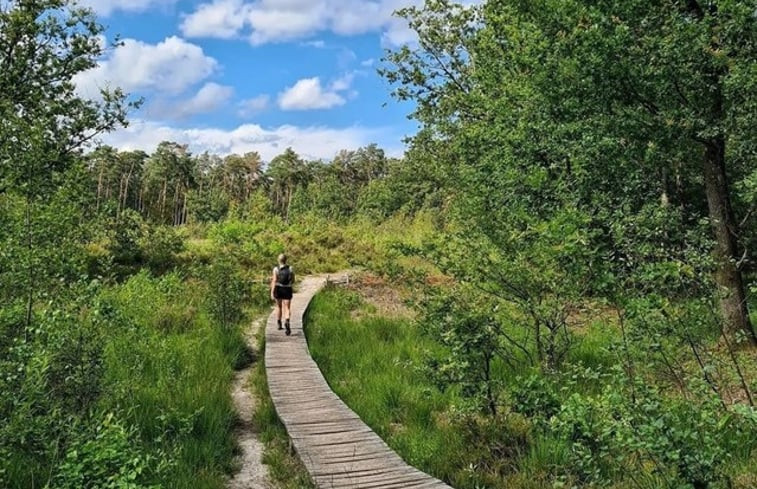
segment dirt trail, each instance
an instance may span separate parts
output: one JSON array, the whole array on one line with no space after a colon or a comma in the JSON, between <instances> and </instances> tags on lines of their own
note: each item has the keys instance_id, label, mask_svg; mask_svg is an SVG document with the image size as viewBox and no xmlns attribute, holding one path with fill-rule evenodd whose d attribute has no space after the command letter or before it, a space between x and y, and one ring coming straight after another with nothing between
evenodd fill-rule
<instances>
[{"instance_id":1,"label":"dirt trail","mask_svg":"<svg viewBox=\"0 0 757 489\"><path fill-rule=\"evenodd\" d=\"M253 420L253 413L256 407L257 400L254 395L249 384L249 378L254 365L254 361L251 365L235 373L232 390L232 397L241 422L237 428L235 434L241 450L239 461L241 468L228 483L229 489L268 489L274 487L269 478L267 466L262 464L263 444L258 438L258 429ZM264 323L264 317L254 321L245 333L245 339L257 362L259 350L255 334Z\"/></svg>"}]
</instances>

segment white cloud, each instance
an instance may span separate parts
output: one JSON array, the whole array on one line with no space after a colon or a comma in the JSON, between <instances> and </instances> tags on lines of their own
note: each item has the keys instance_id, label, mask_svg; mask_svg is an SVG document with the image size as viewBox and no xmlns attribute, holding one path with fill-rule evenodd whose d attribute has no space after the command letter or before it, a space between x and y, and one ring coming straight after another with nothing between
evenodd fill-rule
<instances>
[{"instance_id":1,"label":"white cloud","mask_svg":"<svg viewBox=\"0 0 757 489\"><path fill-rule=\"evenodd\" d=\"M381 36L381 45L388 48L400 46L407 44L414 44L418 40L416 32L402 19L393 18L387 25Z\"/></svg>"},{"instance_id":2,"label":"white cloud","mask_svg":"<svg viewBox=\"0 0 757 489\"><path fill-rule=\"evenodd\" d=\"M183 34L188 37L213 37L225 39L234 38L240 30L244 27L249 6L244 5L243 0L216 0L212 2L200 5L193 14L185 15L180 27Z\"/></svg>"},{"instance_id":3,"label":"white cloud","mask_svg":"<svg viewBox=\"0 0 757 489\"><path fill-rule=\"evenodd\" d=\"M375 60L373 58L369 58L371 59L367 59L360 62L361 66L366 67L371 67L375 64Z\"/></svg>"},{"instance_id":4,"label":"white cloud","mask_svg":"<svg viewBox=\"0 0 757 489\"><path fill-rule=\"evenodd\" d=\"M411 5L419 5L423 0L256 0L252 1L236 0L215 0L202 4L192 13L186 16L181 31L187 36L216 37L220 38L247 37L253 45L289 41L306 38L321 32L327 31L346 36L374 32L382 32L385 43L401 42L409 38L405 21L392 16L395 10ZM480 3L481 0L470 0L465 3Z\"/></svg>"},{"instance_id":5,"label":"white cloud","mask_svg":"<svg viewBox=\"0 0 757 489\"><path fill-rule=\"evenodd\" d=\"M209 82L202 86L198 92L191 98L184 100L169 102L158 102L149 109L151 115L159 117L164 120L169 119L179 120L188 118L194 115L212 112L226 104L233 95L234 91L232 87L221 85L213 82Z\"/></svg>"},{"instance_id":6,"label":"white cloud","mask_svg":"<svg viewBox=\"0 0 757 489\"><path fill-rule=\"evenodd\" d=\"M82 96L96 98L101 87L109 86L122 88L127 92L147 90L172 94L178 94L211 75L219 67L216 60L204 54L202 48L173 36L155 45L132 39L126 39L121 46L114 49L109 57L99 63L98 67L76 76L74 80Z\"/></svg>"},{"instance_id":7,"label":"white cloud","mask_svg":"<svg viewBox=\"0 0 757 489\"><path fill-rule=\"evenodd\" d=\"M203 112L215 109L228 101L232 96L234 92L233 87L221 85L211 82L205 84L190 101L186 104L190 106L194 113Z\"/></svg>"},{"instance_id":8,"label":"white cloud","mask_svg":"<svg viewBox=\"0 0 757 489\"><path fill-rule=\"evenodd\" d=\"M325 41L321 40L315 40L311 41L307 41L300 44L303 46L310 47L313 47L319 49L323 49L327 46L326 45Z\"/></svg>"},{"instance_id":9,"label":"white cloud","mask_svg":"<svg viewBox=\"0 0 757 489\"><path fill-rule=\"evenodd\" d=\"M323 29L323 26L328 25L328 18L327 9L315 2L294 0L282 2L278 4L271 1L264 0L251 4L246 20L251 29L249 37L250 41L254 46L274 42L287 41L309 36Z\"/></svg>"},{"instance_id":10,"label":"white cloud","mask_svg":"<svg viewBox=\"0 0 757 489\"><path fill-rule=\"evenodd\" d=\"M318 77L314 77L300 80L279 95L279 107L284 110L298 110L325 109L342 105L347 101L337 91L344 90L341 83L334 82L327 90L324 90Z\"/></svg>"},{"instance_id":11,"label":"white cloud","mask_svg":"<svg viewBox=\"0 0 757 489\"><path fill-rule=\"evenodd\" d=\"M80 0L80 6L89 7L96 11L98 14L106 16L117 10L135 12L142 12L155 7L169 7L176 3L176 0Z\"/></svg>"},{"instance_id":12,"label":"white cloud","mask_svg":"<svg viewBox=\"0 0 757 489\"><path fill-rule=\"evenodd\" d=\"M346 74L339 78L333 81L330 85L330 90L336 92L348 90L351 86L353 82L355 74L356 73L352 72Z\"/></svg>"},{"instance_id":13,"label":"white cloud","mask_svg":"<svg viewBox=\"0 0 757 489\"><path fill-rule=\"evenodd\" d=\"M240 117L247 118L268 108L270 101L270 97L265 94L248 99L239 102L239 107L238 114Z\"/></svg>"},{"instance_id":14,"label":"white cloud","mask_svg":"<svg viewBox=\"0 0 757 489\"><path fill-rule=\"evenodd\" d=\"M282 126L273 128L264 128L256 124L245 124L229 130L216 128L198 128L182 129L152 122L135 120L129 127L104 136L102 142L123 150L140 149L151 153L161 141L172 141L189 145L190 150L196 154L206 151L221 155L233 153L242 154L252 151L257 151L263 159L269 161L289 147L308 159L331 159L341 149L355 149L374 142L388 142L392 154L401 154L401 148L398 144L400 138L381 128L348 127L344 128Z\"/></svg>"}]
</instances>

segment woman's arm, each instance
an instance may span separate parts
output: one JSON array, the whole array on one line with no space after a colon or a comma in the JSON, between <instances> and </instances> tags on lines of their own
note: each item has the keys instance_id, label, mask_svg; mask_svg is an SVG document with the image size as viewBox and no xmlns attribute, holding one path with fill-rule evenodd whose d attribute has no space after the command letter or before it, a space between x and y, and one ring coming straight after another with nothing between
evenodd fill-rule
<instances>
[{"instance_id":1,"label":"woman's arm","mask_svg":"<svg viewBox=\"0 0 757 489\"><path fill-rule=\"evenodd\" d=\"M276 269L274 268L272 275L270 286L270 295L272 300L275 300L274 292L275 288L276 280Z\"/></svg>"}]
</instances>

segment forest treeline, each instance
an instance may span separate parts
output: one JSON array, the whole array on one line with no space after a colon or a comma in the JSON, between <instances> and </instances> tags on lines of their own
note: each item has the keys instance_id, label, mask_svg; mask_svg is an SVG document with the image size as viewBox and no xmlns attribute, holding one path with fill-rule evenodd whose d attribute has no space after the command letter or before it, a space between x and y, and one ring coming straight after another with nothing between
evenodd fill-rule
<instances>
[{"instance_id":1,"label":"forest treeline","mask_svg":"<svg viewBox=\"0 0 757 489\"><path fill-rule=\"evenodd\" d=\"M307 161L289 148L266 164L256 152L222 156L206 153L191 155L187 145L163 141L151 155L141 151L119 151L107 146L100 147L86 156L86 166L94 185L97 206L109 206L116 215L129 208L153 223L175 225L217 222L225 218L231 210L243 208L257 198L267 198L274 213L288 220L291 213L313 212L328 218L345 218L359 211L379 217L386 217L407 203L393 199L390 203L382 193L388 179L409 178L400 161L387 158L382 150L374 144L355 150L343 150L331 161ZM414 200L409 194L405 200Z\"/></svg>"},{"instance_id":2,"label":"forest treeline","mask_svg":"<svg viewBox=\"0 0 757 489\"><path fill-rule=\"evenodd\" d=\"M262 279L279 251L291 252L301 273L361 266L412 292L418 332L433 346L408 362L428 383L412 399L436 399L424 389L455 394L453 404L424 410L423 430L452 430L461 442L448 457L420 440L413 447L413 460L445 460L427 468L457 487L749 488L757 484L756 342L757 238L757 23L752 1L658 1L506 0L468 6L437 0L399 11L417 34L418 42L387 52L380 71L399 99L413 102L420 127L402 158L389 158L375 145L341 152L329 161L309 161L289 149L266 163L255 153L235 155L192 154L185 145L164 141L151 153L91 146L100 135L125 124L140 101L118 90L104 90L98 100L83 100L75 94L74 75L95 66L104 49L98 36L104 31L91 12L65 0L7 1L0 5L0 483L12 487L222 487L224 474L231 470L233 412L226 387L233 367L246 361L239 323L268 297ZM403 431L397 395L384 398L391 427Z\"/></svg>"}]
</instances>

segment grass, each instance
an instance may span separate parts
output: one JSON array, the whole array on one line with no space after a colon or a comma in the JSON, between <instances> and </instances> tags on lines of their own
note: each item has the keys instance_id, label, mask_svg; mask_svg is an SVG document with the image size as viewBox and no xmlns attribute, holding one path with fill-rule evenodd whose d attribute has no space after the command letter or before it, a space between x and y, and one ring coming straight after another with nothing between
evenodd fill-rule
<instances>
[{"instance_id":1,"label":"grass","mask_svg":"<svg viewBox=\"0 0 757 489\"><path fill-rule=\"evenodd\" d=\"M381 317L356 291L331 287L315 296L308 313L306 331L311 352L333 390L407 462L459 489L499 488L532 489L551 487L595 487L587 471L602 466L602 455L593 454L591 459L579 459L582 448L576 448L575 428L588 429L588 440L595 440L595 426L624 428L614 416L622 401L607 391L613 366L619 361L613 347L618 341L618 331L612 325L598 319L589 322L579 333L562 371L548 376L536 370L509 370L500 364L494 374L504 382L505 404L497 416L486 416L466 410L466 404L457 390L438 391L424 373L424 358L445 353L432 341L421 334L416 323L406 319ZM682 481L672 466L669 473L657 473L650 465L618 465L638 469L630 479L626 474L602 475L603 480L616 489L671 487L672 481ZM724 469L731 475L732 487L753 487L754 437L746 434L740 450L728 448L730 459ZM520 390L545 401L553 393L560 409L552 420L541 403L533 414L522 410L526 401L513 398ZM713 437L709 424L693 421L671 428ZM667 440L649 434L643 439L654 446ZM635 421L650 429L655 420ZM539 383L528 384L528 375L535 375ZM674 404L675 396L660 402ZM688 446L683 440L674 449ZM708 447L702 447L703 457L708 453ZM734 427L732 437L741 433ZM595 465L577 466L588 461ZM738 419L748 427L747 419Z\"/></svg>"},{"instance_id":2,"label":"grass","mask_svg":"<svg viewBox=\"0 0 757 489\"><path fill-rule=\"evenodd\" d=\"M307 336L311 353L328 380L333 390L378 434L410 464L437 477L455 483L460 483L459 468L461 457L466 451L465 440L449 421L449 412L455 396L452 392L442 393L428 384L421 370L423 358L437 346L422 338L409 320L395 320L360 314L361 319L352 319L351 310L361 307L360 299L355 293L328 287L313 299L307 317Z\"/></svg>"},{"instance_id":3,"label":"grass","mask_svg":"<svg viewBox=\"0 0 757 489\"><path fill-rule=\"evenodd\" d=\"M112 335L105 354L106 372L104 382L107 395L103 396L101 409L114 412L129 425L135 427L140 452L147 454L151 461L145 482L168 488L220 489L224 487L236 448L232 433L236 415L228 388L234 368L247 353L240 327L223 328L213 322L202 308L202 284L181 282L177 277L170 276L159 279L139 274L114 291L112 301L126 319L126 328Z\"/></svg>"}]
</instances>

